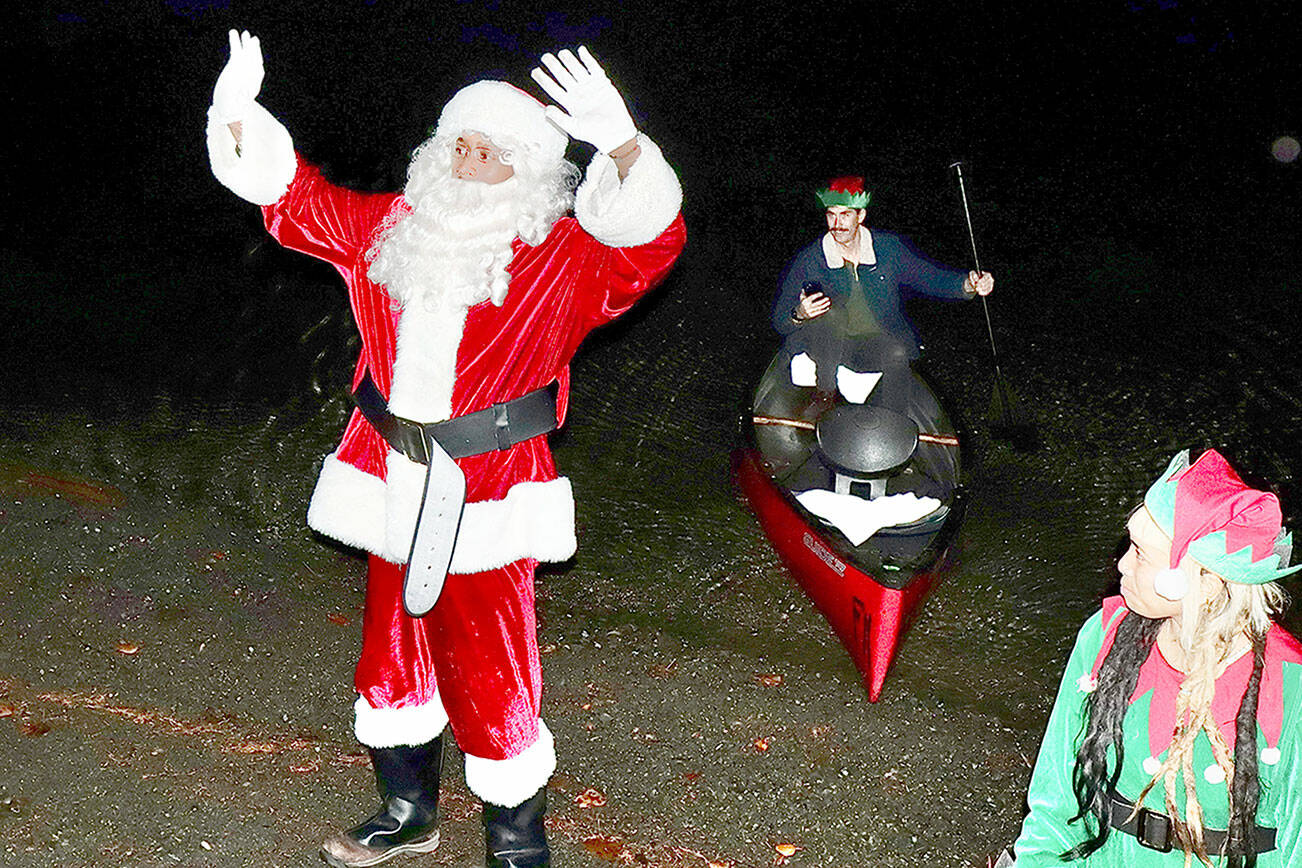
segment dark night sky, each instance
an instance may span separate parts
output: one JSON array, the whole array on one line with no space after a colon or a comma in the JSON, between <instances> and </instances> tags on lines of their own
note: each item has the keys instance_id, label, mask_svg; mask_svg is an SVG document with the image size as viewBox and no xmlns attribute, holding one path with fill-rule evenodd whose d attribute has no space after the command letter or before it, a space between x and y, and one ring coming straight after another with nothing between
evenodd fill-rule
<instances>
[{"instance_id":1,"label":"dark night sky","mask_svg":"<svg viewBox=\"0 0 1302 868\"><path fill-rule=\"evenodd\" d=\"M855 171L868 175L878 223L932 237L940 224L954 240L937 255L961 254L963 237L954 237L951 160L966 159L982 232L994 265L1084 236L1120 236L1156 246L1216 244L1225 232L1296 240L1300 168L1271 160L1269 143L1280 134L1302 135L1297 86L1302 70L1296 3L1193 0L1099 0L1068 4L975 2L522 4L487 0L441 3L348 0L309 2L46 0L21 11L10 58L23 71L5 97L11 132L0 145L10 171L3 219L11 282L0 311L23 316L22 333L87 329L98 344L168 334L195 314L230 304L221 287L169 286L175 275L203 267L232 274L256 234L256 221L209 174L201 133L212 84L226 57L226 29L244 26L261 36L268 72L261 99L290 129L300 150L338 180L362 187L393 188L447 96L468 80L495 75L524 84L539 52L584 41L602 58L648 131L663 144L685 181L688 220L696 229L740 236L750 224L785 223L797 239L816 218L807 190L829 175ZM740 249L735 254L769 269L765 251ZM134 310L124 319L114 298Z\"/></svg>"}]
</instances>

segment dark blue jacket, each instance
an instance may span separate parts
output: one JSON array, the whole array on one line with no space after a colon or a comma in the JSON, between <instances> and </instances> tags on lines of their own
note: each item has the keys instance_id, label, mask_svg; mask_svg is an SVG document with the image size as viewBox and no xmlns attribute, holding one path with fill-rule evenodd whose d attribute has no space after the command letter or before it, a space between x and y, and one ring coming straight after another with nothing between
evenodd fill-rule
<instances>
[{"instance_id":1,"label":"dark blue jacket","mask_svg":"<svg viewBox=\"0 0 1302 868\"><path fill-rule=\"evenodd\" d=\"M906 346L910 359L919 356L918 337L903 308L903 300L916 294L943 299L965 299L971 297L962 289L968 271L948 268L934 262L916 250L910 241L899 235L874 229L870 230L876 261L874 265L858 265L859 280L872 311L883 328ZM784 271L772 311L772 322L778 332L786 336L801 328L792 318L800 299L801 287L807 283L818 283L821 291L831 299L834 307L843 303L851 290L851 283L843 268L833 269L828 267L821 238L800 251Z\"/></svg>"}]
</instances>

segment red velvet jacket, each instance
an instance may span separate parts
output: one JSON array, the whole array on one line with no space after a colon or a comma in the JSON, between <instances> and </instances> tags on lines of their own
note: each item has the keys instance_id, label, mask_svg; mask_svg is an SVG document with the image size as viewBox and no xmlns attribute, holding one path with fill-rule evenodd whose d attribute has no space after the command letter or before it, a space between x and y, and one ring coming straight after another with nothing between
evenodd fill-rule
<instances>
[{"instance_id":1,"label":"red velvet jacket","mask_svg":"<svg viewBox=\"0 0 1302 868\"><path fill-rule=\"evenodd\" d=\"M535 248L515 240L509 291L501 308L488 301L470 307L457 350L452 395L452 416L464 415L559 381L558 417L563 420L569 392L568 364L585 336L594 328L619 316L664 278L685 244L685 228L680 214L649 243L626 247L610 247L593 238L573 216L559 219L546 239ZM368 279L366 253L390 209L406 207L398 194L363 194L331 184L302 160L284 197L263 209L267 229L283 245L329 262L343 275L362 342L353 385L367 369L385 396L392 386L400 312L384 289ZM467 508L451 571L472 573L524 557L557 561L573 554L573 507L567 481L558 478L545 437L536 437L508 449L457 460L467 480ZM405 558L418 504L421 469L391 449L359 413L354 411L336 452L327 457L309 512L309 524L321 532L399 563Z\"/></svg>"}]
</instances>

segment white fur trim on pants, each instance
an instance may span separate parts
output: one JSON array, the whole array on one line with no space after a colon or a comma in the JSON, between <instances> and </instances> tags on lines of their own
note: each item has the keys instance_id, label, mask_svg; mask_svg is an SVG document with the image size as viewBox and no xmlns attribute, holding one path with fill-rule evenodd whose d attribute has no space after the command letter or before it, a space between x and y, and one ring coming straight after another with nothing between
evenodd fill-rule
<instances>
[{"instance_id":1,"label":"white fur trim on pants","mask_svg":"<svg viewBox=\"0 0 1302 868\"><path fill-rule=\"evenodd\" d=\"M658 146L643 134L636 136L642 152L621 183L613 159L600 152L594 155L583 182L576 191L574 213L582 228L603 244L613 247L633 247L651 242L671 224L681 209L682 193L677 175L665 160Z\"/></svg>"},{"instance_id":2,"label":"white fur trim on pants","mask_svg":"<svg viewBox=\"0 0 1302 868\"><path fill-rule=\"evenodd\" d=\"M449 721L448 715L437 695L429 702L422 705L375 709L362 696L358 696L354 704L355 717L354 728L355 737L361 744L374 748L385 748L422 745L439 736L447 726Z\"/></svg>"},{"instance_id":3,"label":"white fur trim on pants","mask_svg":"<svg viewBox=\"0 0 1302 868\"><path fill-rule=\"evenodd\" d=\"M237 195L254 204L262 206L273 204L285 194L296 173L297 161L291 137L285 127L255 101L241 122L241 141L238 155L234 138L227 125L214 121L210 110L206 133L211 168L216 178Z\"/></svg>"},{"instance_id":4,"label":"white fur trim on pants","mask_svg":"<svg viewBox=\"0 0 1302 868\"><path fill-rule=\"evenodd\" d=\"M389 484L330 455L326 458L308 509L308 526L322 534L395 563L406 562L419 508L425 468L390 450L388 466ZM569 479L562 477L549 481L516 483L502 499L466 503L450 569L451 573L474 573L498 568L527 557L550 563L566 560L576 552L573 493Z\"/></svg>"},{"instance_id":5,"label":"white fur trim on pants","mask_svg":"<svg viewBox=\"0 0 1302 868\"><path fill-rule=\"evenodd\" d=\"M553 736L540 718L538 740L516 756L502 760L486 759L465 753L465 777L467 788L483 801L509 808L515 807L527 800L546 784L556 768L556 759Z\"/></svg>"}]
</instances>

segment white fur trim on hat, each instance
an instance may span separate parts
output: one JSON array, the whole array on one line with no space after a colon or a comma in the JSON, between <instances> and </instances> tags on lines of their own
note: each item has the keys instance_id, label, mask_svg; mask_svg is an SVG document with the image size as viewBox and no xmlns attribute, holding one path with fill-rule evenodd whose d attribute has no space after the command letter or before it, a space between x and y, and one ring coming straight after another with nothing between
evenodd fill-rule
<instances>
[{"instance_id":1,"label":"white fur trim on hat","mask_svg":"<svg viewBox=\"0 0 1302 868\"><path fill-rule=\"evenodd\" d=\"M436 131L437 136L453 137L465 132L478 132L492 139L498 135L508 136L532 149L550 165L563 159L569 136L547 118L543 104L524 91L502 81L484 80L464 87L451 98L441 112Z\"/></svg>"},{"instance_id":2,"label":"white fur trim on hat","mask_svg":"<svg viewBox=\"0 0 1302 868\"><path fill-rule=\"evenodd\" d=\"M1187 594L1189 585L1188 578L1180 568L1166 568L1157 573L1154 579L1154 589L1157 594L1170 601L1179 601Z\"/></svg>"},{"instance_id":3,"label":"white fur trim on hat","mask_svg":"<svg viewBox=\"0 0 1302 868\"><path fill-rule=\"evenodd\" d=\"M440 736L450 720L437 694L429 702L419 705L410 705L394 708L374 708L360 695L354 703L355 720L354 725L355 736L361 744L374 748L386 748L408 745L422 745Z\"/></svg>"},{"instance_id":4,"label":"white fur trim on hat","mask_svg":"<svg viewBox=\"0 0 1302 868\"><path fill-rule=\"evenodd\" d=\"M227 124L217 122L210 107L206 134L210 163L214 176L223 184L243 199L260 206L273 204L284 195L297 170L297 160L289 132L268 111L254 102L241 123L241 141L238 155L234 138Z\"/></svg>"},{"instance_id":5,"label":"white fur trim on hat","mask_svg":"<svg viewBox=\"0 0 1302 868\"><path fill-rule=\"evenodd\" d=\"M465 786L483 801L509 808L522 804L545 785L555 770L556 760L553 737L543 721L538 719L538 740L514 757L500 760L487 759L465 753Z\"/></svg>"},{"instance_id":6,"label":"white fur trim on hat","mask_svg":"<svg viewBox=\"0 0 1302 868\"><path fill-rule=\"evenodd\" d=\"M423 467L390 450L388 461L389 484L330 455L325 460L308 509L308 525L317 532L395 563L405 563L408 556L423 484ZM562 477L549 481L516 483L501 500L479 501L466 504L450 569L452 573L471 573L494 569L527 557L548 562L567 561L576 551L573 492L569 478Z\"/></svg>"},{"instance_id":7,"label":"white fur trim on hat","mask_svg":"<svg viewBox=\"0 0 1302 868\"><path fill-rule=\"evenodd\" d=\"M641 152L621 183L614 161L606 154L596 153L587 170L585 179L576 192L574 213L583 229L603 244L613 247L631 247L651 242L671 224L681 209L682 191L677 175L665 160L658 146L645 135L637 134Z\"/></svg>"}]
</instances>

